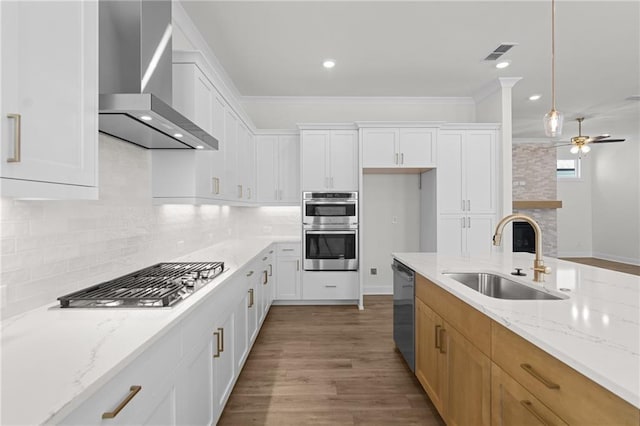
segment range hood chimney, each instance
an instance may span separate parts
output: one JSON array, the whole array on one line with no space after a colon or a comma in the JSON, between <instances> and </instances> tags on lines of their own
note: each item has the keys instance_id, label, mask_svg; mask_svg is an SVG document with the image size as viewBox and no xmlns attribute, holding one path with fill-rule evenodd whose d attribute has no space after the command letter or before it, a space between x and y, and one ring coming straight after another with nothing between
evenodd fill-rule
<instances>
[{"instance_id":1,"label":"range hood chimney","mask_svg":"<svg viewBox=\"0 0 640 426\"><path fill-rule=\"evenodd\" d=\"M149 149L218 149L218 140L172 108L172 41L171 0L99 0L99 131Z\"/></svg>"}]
</instances>

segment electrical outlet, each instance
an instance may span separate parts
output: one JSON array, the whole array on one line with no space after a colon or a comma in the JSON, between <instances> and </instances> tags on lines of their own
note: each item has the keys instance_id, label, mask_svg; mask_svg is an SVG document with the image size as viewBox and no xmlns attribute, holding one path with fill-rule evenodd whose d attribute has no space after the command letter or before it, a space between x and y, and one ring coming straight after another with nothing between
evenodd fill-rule
<instances>
[{"instance_id":1,"label":"electrical outlet","mask_svg":"<svg viewBox=\"0 0 640 426\"><path fill-rule=\"evenodd\" d=\"M377 268L371 268L370 270L370 274L373 275L377 275Z\"/></svg>"}]
</instances>

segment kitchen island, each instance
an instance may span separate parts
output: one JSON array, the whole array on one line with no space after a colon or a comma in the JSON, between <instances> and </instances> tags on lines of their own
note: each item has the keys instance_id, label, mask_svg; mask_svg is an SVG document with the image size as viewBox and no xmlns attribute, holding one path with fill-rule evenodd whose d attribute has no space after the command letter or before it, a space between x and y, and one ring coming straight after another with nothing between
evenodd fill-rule
<instances>
[{"instance_id":1,"label":"kitchen island","mask_svg":"<svg viewBox=\"0 0 640 426\"><path fill-rule=\"evenodd\" d=\"M488 257L462 257L444 256L433 253L393 253L394 257L422 276L438 291L442 290L490 319L500 329L504 328L555 358L636 408L640 408L640 277L545 257L545 262L552 270L543 283L533 282L531 269L533 255L525 253L496 254ZM520 283L560 296L561 300L504 300L483 295L446 275L442 272L488 272L502 275ZM518 278L509 273L520 267L528 276ZM495 343L488 356L495 355Z\"/></svg>"},{"instance_id":2,"label":"kitchen island","mask_svg":"<svg viewBox=\"0 0 640 426\"><path fill-rule=\"evenodd\" d=\"M2 366L1 377L2 393L0 423L8 425L58 423L93 396L152 347L159 347L170 368L176 368L181 354L186 354L191 348L186 344L188 335L185 324L193 317L193 313L202 311L216 298L227 296L247 265L277 242L297 241L295 237L262 238L228 241L170 260L175 262L220 261L225 262L225 272L188 298L171 308L75 309L61 309L57 302L2 321L1 358ZM171 376L172 371L152 371L159 381ZM110 402L104 400L104 412L113 407ZM101 411L95 414L95 423L100 421ZM205 313L208 318L220 312Z\"/></svg>"}]
</instances>

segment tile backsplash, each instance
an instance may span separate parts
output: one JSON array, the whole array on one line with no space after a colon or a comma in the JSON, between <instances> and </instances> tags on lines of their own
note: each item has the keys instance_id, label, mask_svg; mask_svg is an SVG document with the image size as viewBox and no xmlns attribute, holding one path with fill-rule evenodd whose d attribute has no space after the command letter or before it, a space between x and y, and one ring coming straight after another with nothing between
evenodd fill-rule
<instances>
[{"instance_id":1,"label":"tile backsplash","mask_svg":"<svg viewBox=\"0 0 640 426\"><path fill-rule=\"evenodd\" d=\"M204 247L233 238L270 234L275 235L300 235L300 212L298 207L247 207L172 205L153 206L151 199L151 157L149 151L100 134L99 201L24 201L0 198L0 271L0 301L1 317L6 318L55 301L58 296Z\"/></svg>"},{"instance_id":2,"label":"tile backsplash","mask_svg":"<svg viewBox=\"0 0 640 426\"><path fill-rule=\"evenodd\" d=\"M512 153L513 201L534 200L557 200L556 151L551 144L531 143L518 143L513 145ZM544 256L557 256L557 213L555 209L534 209L528 210L522 209L513 211L528 215L538 222L542 230L543 239L542 243Z\"/></svg>"}]
</instances>

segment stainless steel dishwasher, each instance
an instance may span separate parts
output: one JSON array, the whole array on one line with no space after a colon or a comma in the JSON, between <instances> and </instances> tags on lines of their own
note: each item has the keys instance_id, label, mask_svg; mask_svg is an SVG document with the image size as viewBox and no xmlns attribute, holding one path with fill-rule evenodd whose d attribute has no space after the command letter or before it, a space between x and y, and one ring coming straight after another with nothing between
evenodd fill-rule
<instances>
[{"instance_id":1,"label":"stainless steel dishwasher","mask_svg":"<svg viewBox=\"0 0 640 426\"><path fill-rule=\"evenodd\" d=\"M414 298L415 276L414 271L400 262L394 259L392 266L394 279L393 278L394 290L393 297L394 301L393 310L393 320L394 322L393 335L396 346L404 358L411 370L415 372L415 355L414 332L415 315L414 310Z\"/></svg>"}]
</instances>

